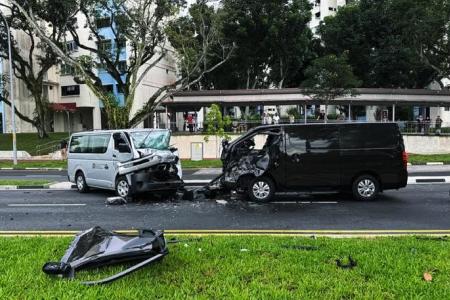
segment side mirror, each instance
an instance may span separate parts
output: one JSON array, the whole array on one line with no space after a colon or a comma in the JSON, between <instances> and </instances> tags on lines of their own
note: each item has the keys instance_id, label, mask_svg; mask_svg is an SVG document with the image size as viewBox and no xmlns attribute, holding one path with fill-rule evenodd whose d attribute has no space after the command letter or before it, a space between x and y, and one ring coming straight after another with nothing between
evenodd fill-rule
<instances>
[{"instance_id":1,"label":"side mirror","mask_svg":"<svg viewBox=\"0 0 450 300\"><path fill-rule=\"evenodd\" d=\"M127 145L129 144L123 143L119 143L118 145L118 149L120 153L131 153L131 150L129 146Z\"/></svg>"},{"instance_id":2,"label":"side mirror","mask_svg":"<svg viewBox=\"0 0 450 300\"><path fill-rule=\"evenodd\" d=\"M226 148L226 145L227 147L229 143L228 140L224 140L226 139L222 140L222 148Z\"/></svg>"}]
</instances>

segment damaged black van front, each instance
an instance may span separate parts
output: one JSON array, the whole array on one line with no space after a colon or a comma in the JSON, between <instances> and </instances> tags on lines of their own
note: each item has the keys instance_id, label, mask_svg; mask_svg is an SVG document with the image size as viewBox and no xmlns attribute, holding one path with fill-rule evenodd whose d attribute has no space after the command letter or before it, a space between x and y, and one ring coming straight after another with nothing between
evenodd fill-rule
<instances>
[{"instance_id":1,"label":"damaged black van front","mask_svg":"<svg viewBox=\"0 0 450 300\"><path fill-rule=\"evenodd\" d=\"M250 131L244 135L230 143L224 142L221 158L223 165L222 185L228 189L236 190L240 192L246 192L250 187L254 190L249 194L253 201L264 201L271 198L275 189L275 178L283 175L278 162L283 150L283 145L282 128L278 126L263 126Z\"/></svg>"}]
</instances>

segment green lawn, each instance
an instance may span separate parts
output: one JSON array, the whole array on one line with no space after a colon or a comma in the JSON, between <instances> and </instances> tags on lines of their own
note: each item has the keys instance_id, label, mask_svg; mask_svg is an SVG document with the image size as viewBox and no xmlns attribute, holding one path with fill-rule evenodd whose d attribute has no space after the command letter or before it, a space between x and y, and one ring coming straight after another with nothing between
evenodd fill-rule
<instances>
[{"instance_id":1,"label":"green lawn","mask_svg":"<svg viewBox=\"0 0 450 300\"><path fill-rule=\"evenodd\" d=\"M67 167L67 161L63 160L51 160L47 161L19 161L17 165L18 166L13 166L13 163L9 161L0 161L0 168L10 168L14 167L15 169L34 168L62 168L66 169Z\"/></svg>"},{"instance_id":2,"label":"green lawn","mask_svg":"<svg viewBox=\"0 0 450 300\"><path fill-rule=\"evenodd\" d=\"M69 139L69 133L49 133L49 138L44 139L40 139L36 133L19 133L16 135L17 141L17 150L26 151L32 156L37 155L36 148L38 145L42 145L46 144L50 142L59 142L63 139ZM12 134L0 134L0 151L4 150L8 151L12 151ZM46 154L53 149L47 149L39 153L39 155Z\"/></svg>"},{"instance_id":3,"label":"green lawn","mask_svg":"<svg viewBox=\"0 0 450 300\"><path fill-rule=\"evenodd\" d=\"M43 237L27 238L0 238L0 257L2 264L0 275L0 298L5 299L200 299L409 299L450 299L450 241L419 240L414 237L363 239L346 239L282 237L268 236L208 236L197 242L190 242L170 245L170 253L162 262L155 264L108 285L90 287L82 286L78 281L99 279L123 269L119 266L82 271L73 282L48 276L40 270L46 261L59 261L72 238ZM341 269L336 266L335 259L352 255L358 265L353 269ZM423 280L423 272L432 272L433 279L430 283ZM319 250L300 250L295 246L317 246Z\"/></svg>"},{"instance_id":4,"label":"green lawn","mask_svg":"<svg viewBox=\"0 0 450 300\"><path fill-rule=\"evenodd\" d=\"M181 164L183 169L194 168L220 168L222 167L222 163L220 159L210 159L198 161L194 161L186 159L182 159Z\"/></svg>"},{"instance_id":5,"label":"green lawn","mask_svg":"<svg viewBox=\"0 0 450 300\"><path fill-rule=\"evenodd\" d=\"M50 183L52 181L40 179L16 179L12 180L6 179L0 179L0 186L3 185L22 186L37 186L46 185Z\"/></svg>"},{"instance_id":6,"label":"green lawn","mask_svg":"<svg viewBox=\"0 0 450 300\"><path fill-rule=\"evenodd\" d=\"M425 155L413 154L409 154L409 156L408 161L413 164L425 164L428 162L442 162L445 164L450 164L450 154L443 154Z\"/></svg>"}]
</instances>

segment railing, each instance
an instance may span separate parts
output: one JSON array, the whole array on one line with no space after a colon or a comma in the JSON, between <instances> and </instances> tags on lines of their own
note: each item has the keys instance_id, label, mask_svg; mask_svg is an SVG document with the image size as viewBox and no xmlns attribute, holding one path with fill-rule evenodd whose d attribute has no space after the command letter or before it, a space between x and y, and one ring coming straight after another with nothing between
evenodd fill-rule
<instances>
[{"instance_id":1,"label":"railing","mask_svg":"<svg viewBox=\"0 0 450 300\"><path fill-rule=\"evenodd\" d=\"M402 134L412 134L435 135L450 135L450 122L442 123L436 127L436 122L424 122L420 123L412 121L396 121ZM191 127L187 124L180 126L181 125L171 121L170 128L174 133L183 133L187 134L192 133L197 133L201 134L206 132L207 124L206 122L193 123ZM242 133L258 126L263 125L262 121L254 120L247 120L245 121L232 121L231 125L226 127L225 131L229 133ZM305 124L304 119L299 119L291 120L284 118L279 120L278 124L290 124L294 123L299 124ZM330 119L326 122L331 123L365 122L364 121L352 120L353 121L345 120L338 120ZM311 119L307 118L307 124L316 123L324 123L324 120ZM166 128L165 124L162 128ZM271 124L275 124L273 121Z\"/></svg>"},{"instance_id":2,"label":"railing","mask_svg":"<svg viewBox=\"0 0 450 300\"><path fill-rule=\"evenodd\" d=\"M59 140L57 141L51 141L47 143L38 145L36 146L35 151L36 155L41 155L45 153L45 154L57 151L58 150L61 148L61 141ZM68 141L70 137L68 136L66 140Z\"/></svg>"}]
</instances>

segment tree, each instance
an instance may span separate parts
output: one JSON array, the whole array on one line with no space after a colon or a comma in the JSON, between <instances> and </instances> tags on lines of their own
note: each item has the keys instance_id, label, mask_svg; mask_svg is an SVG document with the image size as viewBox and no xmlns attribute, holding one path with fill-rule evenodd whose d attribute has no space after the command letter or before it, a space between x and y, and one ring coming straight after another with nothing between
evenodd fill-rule
<instances>
[{"instance_id":1,"label":"tree","mask_svg":"<svg viewBox=\"0 0 450 300\"><path fill-rule=\"evenodd\" d=\"M188 72L172 83L159 88L145 99L142 107L135 107L135 97L137 88L141 85L145 77L167 54L167 40L166 29L170 21L185 4L185 0L149 0L135 1L113 0L79 0L75 2L76 8L67 20L67 30L70 36L80 49L87 51L91 55L83 55L76 58L72 57L39 27L39 21L44 21L37 16L33 10L19 6L22 13L41 39L57 53L66 64L73 66L76 70L78 83L87 85L102 102L105 110L110 128L123 128L136 126L155 110L158 104L175 92L198 82L204 75L220 65L228 58L226 54L223 60L214 65L209 65L206 59L207 53L211 50L209 42L202 49L197 61ZM105 71L116 81L119 90L123 93L124 103L122 106L119 100L104 87L98 73L99 68ZM79 36L79 24L88 31L90 38L86 41ZM105 28L115 37L109 41L100 33L100 28ZM125 67L121 58L121 54L126 45L129 56ZM204 38L211 41L214 30L209 30ZM75 19L84 20L84 24L80 24ZM61 6L59 10L66 10L65 6Z\"/></svg>"},{"instance_id":2,"label":"tree","mask_svg":"<svg viewBox=\"0 0 450 300\"><path fill-rule=\"evenodd\" d=\"M305 74L306 79L302 84L303 92L314 100L326 103L326 105L330 102L339 97L356 96L358 92L354 89L361 85L361 81L354 75L351 67L348 63L346 54L339 57L334 55L328 55L317 59L313 61L311 66L306 69ZM325 122L327 119L325 115Z\"/></svg>"},{"instance_id":3,"label":"tree","mask_svg":"<svg viewBox=\"0 0 450 300\"><path fill-rule=\"evenodd\" d=\"M312 49L312 34L308 26L311 16L311 6L308 0L274 0L264 1L252 0L248 1L232 0L223 0L222 5L213 15L220 29L222 38L230 44L235 44L236 48L228 62L207 75L202 79L201 84L198 88L209 89L242 89L298 86L305 68L314 57ZM220 59L221 48L217 47L213 53L217 53ZM209 58L214 60L214 55Z\"/></svg>"},{"instance_id":4,"label":"tree","mask_svg":"<svg viewBox=\"0 0 450 300\"><path fill-rule=\"evenodd\" d=\"M386 0L362 0L340 8L335 16L326 18L319 28L318 32L324 44L326 53L338 55L348 50L349 62L353 68L356 75L361 78L365 87L406 88L422 88L426 86L433 80L439 80L447 72L445 66L449 65L449 53L448 35L450 15L449 0L400 0L396 1Z\"/></svg>"},{"instance_id":5,"label":"tree","mask_svg":"<svg viewBox=\"0 0 450 300\"><path fill-rule=\"evenodd\" d=\"M223 116L221 110L220 106L216 104L212 104L206 116L206 134L204 139L208 143L210 135L214 135L216 144L216 156L218 156L218 138L221 138L227 140L231 137L226 133L225 128L231 125L232 122L230 116Z\"/></svg>"},{"instance_id":6,"label":"tree","mask_svg":"<svg viewBox=\"0 0 450 300\"><path fill-rule=\"evenodd\" d=\"M22 81L26 86L30 94L34 101L35 108L33 116L29 116L22 114L16 106L16 115L21 119L33 125L37 130L40 138L47 137L47 133L50 127L50 123L49 102L44 93L43 88L47 73L50 69L58 64L59 60L55 52L38 38L35 36L33 27L29 25L25 18L19 11L18 7L14 4L10 5L5 2L0 3L0 7L6 14L6 20L10 28L16 32L21 40L20 44L12 35L12 53L14 76ZM42 25L41 30L45 32L54 42L59 44L63 43L64 38L65 26L64 22L67 16L65 11L55 12L55 9L61 1L70 6L70 1L66 2L63 0L46 0L42 1L30 0L16 1L25 9L32 9L38 17L50 21L53 26L49 28ZM7 31L4 23L0 21L0 57L4 59L8 59L8 50ZM10 106L11 105L7 98L2 98L1 100Z\"/></svg>"}]
</instances>

